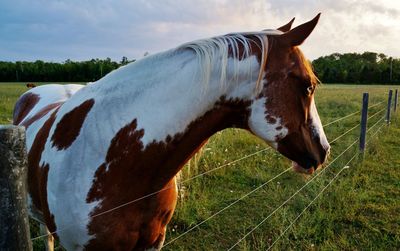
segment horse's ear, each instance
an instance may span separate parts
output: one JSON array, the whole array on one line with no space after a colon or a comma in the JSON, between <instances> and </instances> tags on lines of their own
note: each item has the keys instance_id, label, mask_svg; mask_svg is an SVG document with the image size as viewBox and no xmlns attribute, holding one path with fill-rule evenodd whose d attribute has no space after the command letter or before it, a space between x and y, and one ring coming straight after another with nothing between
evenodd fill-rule
<instances>
[{"instance_id":1,"label":"horse's ear","mask_svg":"<svg viewBox=\"0 0 400 251\"><path fill-rule=\"evenodd\" d=\"M283 32L287 32L290 31L292 25L295 19L295 17L292 19L286 24L276 29Z\"/></svg>"},{"instance_id":2,"label":"horse's ear","mask_svg":"<svg viewBox=\"0 0 400 251\"><path fill-rule=\"evenodd\" d=\"M292 46L297 46L302 44L305 40L311 33L315 27L318 22L321 13L320 13L310 21L298 26L291 30L279 36Z\"/></svg>"}]
</instances>

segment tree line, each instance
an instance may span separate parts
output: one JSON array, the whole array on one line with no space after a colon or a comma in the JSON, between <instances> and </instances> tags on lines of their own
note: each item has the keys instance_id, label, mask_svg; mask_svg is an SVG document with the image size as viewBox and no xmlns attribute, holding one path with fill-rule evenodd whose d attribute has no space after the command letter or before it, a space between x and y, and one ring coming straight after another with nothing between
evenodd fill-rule
<instances>
[{"instance_id":1,"label":"tree line","mask_svg":"<svg viewBox=\"0 0 400 251\"><path fill-rule=\"evenodd\" d=\"M400 83L400 59L389 57L382 53L368 52L362 53L336 53L318 58L311 62L319 79L324 83L343 83L366 84L389 84ZM130 61L124 56L120 62L113 61L109 58L104 60L98 59L76 62L69 60L61 63L49 62L38 60L34 62L19 61L15 62L10 62L0 61L0 82L88 82L95 81L106 75L106 74L119 67L135 60Z\"/></svg>"},{"instance_id":2,"label":"tree line","mask_svg":"<svg viewBox=\"0 0 400 251\"><path fill-rule=\"evenodd\" d=\"M109 58L103 59L94 59L86 61L75 62L67 59L64 63L46 62L39 60L32 62L21 61L11 62L0 61L0 82L91 82L99 79L115 69L130 62L125 56L120 62L113 61Z\"/></svg>"},{"instance_id":3,"label":"tree line","mask_svg":"<svg viewBox=\"0 0 400 251\"><path fill-rule=\"evenodd\" d=\"M312 63L314 70L319 78L324 83L343 83L366 84L395 84L400 82L400 59L396 59L385 55L386 54L371 52L365 52L361 54L357 53L343 53L345 54L335 53L330 55L317 58Z\"/></svg>"}]
</instances>

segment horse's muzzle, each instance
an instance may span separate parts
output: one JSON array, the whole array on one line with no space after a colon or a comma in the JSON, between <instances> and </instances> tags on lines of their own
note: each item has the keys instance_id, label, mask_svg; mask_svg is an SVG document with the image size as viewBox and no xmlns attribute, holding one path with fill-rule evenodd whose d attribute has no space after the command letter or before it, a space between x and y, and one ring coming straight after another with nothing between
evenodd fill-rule
<instances>
[{"instance_id":1,"label":"horse's muzzle","mask_svg":"<svg viewBox=\"0 0 400 251\"><path fill-rule=\"evenodd\" d=\"M295 172L300 173L311 175L315 170L316 169L312 166L308 168L305 168L300 165L296 162L292 161L292 167Z\"/></svg>"},{"instance_id":2,"label":"horse's muzzle","mask_svg":"<svg viewBox=\"0 0 400 251\"><path fill-rule=\"evenodd\" d=\"M327 146L322 148L319 156L320 160L316 160L312 158L305 158L301 160L301 164L298 163L294 161L292 161L292 166L294 171L299 173L310 174L311 174L316 170L321 167L323 163L325 163L330 153L330 147L328 144Z\"/></svg>"}]
</instances>

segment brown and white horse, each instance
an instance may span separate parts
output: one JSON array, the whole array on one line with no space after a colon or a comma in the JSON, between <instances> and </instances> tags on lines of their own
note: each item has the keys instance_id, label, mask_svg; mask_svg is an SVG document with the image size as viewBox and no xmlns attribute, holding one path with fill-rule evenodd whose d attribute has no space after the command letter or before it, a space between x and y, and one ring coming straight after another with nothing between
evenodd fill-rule
<instances>
[{"instance_id":1,"label":"brown and white horse","mask_svg":"<svg viewBox=\"0 0 400 251\"><path fill-rule=\"evenodd\" d=\"M14 124L26 126L29 169L29 201L32 214L45 222L49 230L56 233L64 247L69 250L157 250L161 248L165 237L166 226L170 220L175 208L177 193L175 186L175 176L191 156L216 132L229 127L244 128L266 141L272 147L293 161L295 170L311 173L325 161L329 148L314 102L314 96L317 80L309 64L298 47L309 35L319 20L319 15L312 20L290 30L291 22L277 30L231 34L188 43L171 50L150 56L122 67L90 85L47 85L34 88L22 95L15 107ZM94 216L128 202L168 187L164 191L99 216Z\"/></svg>"}]
</instances>

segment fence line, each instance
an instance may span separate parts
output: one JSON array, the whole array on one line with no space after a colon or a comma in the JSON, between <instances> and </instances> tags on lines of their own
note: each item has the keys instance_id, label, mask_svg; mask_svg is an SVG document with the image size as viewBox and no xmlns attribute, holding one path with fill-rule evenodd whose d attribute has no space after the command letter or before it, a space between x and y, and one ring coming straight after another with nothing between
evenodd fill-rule
<instances>
[{"instance_id":1,"label":"fence line","mask_svg":"<svg viewBox=\"0 0 400 251\"><path fill-rule=\"evenodd\" d=\"M246 155L240 158L212 169L199 174L189 178L180 182L179 181L179 185L194 179L198 178L215 171L227 166L231 165L242 160L249 158L260 153L272 149L270 148L265 148L251 154ZM105 211L99 213L91 216L85 219L98 217L109 213L139 201L157 194L161 192L176 187L171 185L159 190L128 202L122 204ZM65 230L77 224L75 223L62 229L59 229L53 232L35 237L30 239L32 241L46 237ZM351 116L360 113L360 111L358 111L335 120L323 126L324 127L338 122ZM359 124L338 137L329 143L334 142L359 126ZM384 102L384 101L372 105L368 108L371 108L377 106ZM329 167L330 163L324 170ZM78 219L76 222L80 221ZM320 174L317 174L315 177ZM201 223L202 224L205 222Z\"/></svg>"},{"instance_id":2,"label":"fence line","mask_svg":"<svg viewBox=\"0 0 400 251\"><path fill-rule=\"evenodd\" d=\"M247 197L251 194L257 191L262 188L268 184L272 181L279 177L290 170L293 167L289 167L289 168L283 171L274 177L270 179L251 191L242 196L238 199L231 203L227 206L218 211L199 223L189 229L175 238L164 244L164 247L179 239L188 233L206 222L224 211L237 203Z\"/></svg>"},{"instance_id":3,"label":"fence line","mask_svg":"<svg viewBox=\"0 0 400 251\"><path fill-rule=\"evenodd\" d=\"M382 124L371 136L370 138L373 138L382 128L385 124ZM368 138L367 143L369 143L370 139L369 140Z\"/></svg>"},{"instance_id":4,"label":"fence line","mask_svg":"<svg viewBox=\"0 0 400 251\"><path fill-rule=\"evenodd\" d=\"M166 246L185 235L189 232L203 224L207 221L219 214L243 199L266 185L291 169L292 168L288 168L276 176L264 183L255 189L241 197L227 206L223 208L206 219L192 227L177 237L165 244L164 246ZM262 224L266 220L282 207L291 199L307 186L312 181L321 174L359 140L356 140L343 152L330 163L321 171L318 173L302 187L297 191L293 195L277 208L266 218L261 222L241 239L233 246L229 250L238 244L252 232ZM179 182L181 184L200 177L240 161L251 157L260 153L272 149L270 148L266 148L244 156L240 158L212 169L199 174ZM131 201L125 203L90 217L90 218L94 218L111 212L123 207L154 195L166 190L176 186L168 186L158 191L148 194L144 196ZM324 127L334 124L361 112L359 111L352 113L328 123L323 126ZM31 239L33 241L64 230L75 225L75 223L63 229L58 230L48 234L35 237ZM360 125L356 125L329 143L333 143L339 139L346 135L359 126ZM385 100L368 107L368 109L375 107L385 102ZM369 117L372 118L380 113L386 109L384 108ZM366 131L368 132L378 124L384 117L381 119L370 128ZM382 126L377 129L380 130ZM376 131L374 135L377 133Z\"/></svg>"},{"instance_id":5,"label":"fence line","mask_svg":"<svg viewBox=\"0 0 400 251\"><path fill-rule=\"evenodd\" d=\"M265 148L251 154L246 155L240 158L212 169L199 174L182 181L178 184L182 184L191 180L198 178L215 171L227 166L229 166L235 163L253 156L265 151L272 149L270 148ZM141 197L127 202L105 211L101 212L90 217L91 218L99 217L99 216L110 213L123 207L127 206L136 202L152 196L157 194L161 192L176 187L171 185L159 190ZM44 238L50 235L52 235L65 230L75 225L76 224L71 224L71 225L62 229L59 229L53 232L46 234L37 236L33 238L31 238L31 241L34 241L38 239ZM350 132L351 130L355 129L358 125L349 131L348 131L341 135L337 138L330 142L331 143L332 143ZM355 114L350 114L335 121L333 122L337 122L349 116ZM379 104L380 103L376 104L375 105L375 106ZM288 170L291 168L287 169ZM205 222L201 223L202 224Z\"/></svg>"},{"instance_id":6,"label":"fence line","mask_svg":"<svg viewBox=\"0 0 400 251\"><path fill-rule=\"evenodd\" d=\"M271 245L267 250L270 250L275 244L287 231L287 230L291 228L294 224L301 216L316 200L328 187L340 174L342 171L349 168L348 164L359 154L357 152L345 165L330 181L317 195L303 210L289 225L282 233Z\"/></svg>"},{"instance_id":7,"label":"fence line","mask_svg":"<svg viewBox=\"0 0 400 251\"><path fill-rule=\"evenodd\" d=\"M375 104L368 107L369 109L377 106L385 102L386 101L383 101L379 102Z\"/></svg>"},{"instance_id":8,"label":"fence line","mask_svg":"<svg viewBox=\"0 0 400 251\"><path fill-rule=\"evenodd\" d=\"M251 154L246 155L240 158L230 162L217 167L199 174L185 180L179 183L187 182L194 179L205 175L220 169L226 166L229 166L235 163L253 156L265 151L273 149L269 147L258 151Z\"/></svg>"},{"instance_id":9,"label":"fence line","mask_svg":"<svg viewBox=\"0 0 400 251\"><path fill-rule=\"evenodd\" d=\"M338 159L353 146L358 142L358 139L351 144L340 154L331 162L323 169L313 177L305 184L293 194L278 207L265 218L253 228L248 232L232 246L228 249L228 251L233 249L236 246L249 235L259 227L268 219L281 208L285 205L294 197L320 175L328 168Z\"/></svg>"},{"instance_id":10,"label":"fence line","mask_svg":"<svg viewBox=\"0 0 400 251\"><path fill-rule=\"evenodd\" d=\"M326 127L330 125L345 119L352 116L357 114L361 112L359 111L352 113L340 118L328 123L322 126L325 127Z\"/></svg>"},{"instance_id":11,"label":"fence line","mask_svg":"<svg viewBox=\"0 0 400 251\"><path fill-rule=\"evenodd\" d=\"M346 135L361 125L359 124L356 125L341 135L329 142L331 144L335 142L339 139ZM375 113L369 117L367 118L370 119L374 117L386 109L387 108L384 108L379 111ZM381 101L380 103L382 103Z\"/></svg>"},{"instance_id":12,"label":"fence line","mask_svg":"<svg viewBox=\"0 0 400 251\"><path fill-rule=\"evenodd\" d=\"M386 110L386 108L381 109L380 111L376 112L372 115L368 117L368 120L373 118L374 117L378 114Z\"/></svg>"},{"instance_id":13,"label":"fence line","mask_svg":"<svg viewBox=\"0 0 400 251\"><path fill-rule=\"evenodd\" d=\"M273 148L265 148L251 154L246 155L240 158L212 169L199 174L179 182L179 186L180 185L196 178L198 178L227 166L229 166L235 163L248 158L265 151L272 149ZM176 187L172 185L171 185L164 188L136 199L127 202L105 211L99 213L81 220L98 217L102 215L106 214L119 209L126 206L134 203L141 200L152 196L157 194L161 192ZM74 223L62 229L59 229L53 232L31 238L31 241L34 241L38 239L44 238L50 235L52 235L65 230L77 224Z\"/></svg>"},{"instance_id":14,"label":"fence line","mask_svg":"<svg viewBox=\"0 0 400 251\"><path fill-rule=\"evenodd\" d=\"M360 126L358 123L357 125L356 125L344 133L333 140L329 142L331 144L338 140L339 139L346 135L350 132L354 130L356 128Z\"/></svg>"},{"instance_id":15,"label":"fence line","mask_svg":"<svg viewBox=\"0 0 400 251\"><path fill-rule=\"evenodd\" d=\"M294 224L301 216L316 200L328 187L340 174L342 171L350 167L348 166L351 162L359 153L360 152L356 152L356 153L333 178L314 198L302 211L289 225L281 234L271 245L267 250L267 251L271 249L277 242L278 240L284 236L284 235ZM371 137L372 138L377 134L384 125L383 123L374 133ZM370 139L366 141L368 143Z\"/></svg>"},{"instance_id":16,"label":"fence line","mask_svg":"<svg viewBox=\"0 0 400 251\"><path fill-rule=\"evenodd\" d=\"M255 189L251 191L222 209L201 222L192 227L177 237L163 245L166 246L185 235L189 232L198 227L217 215L221 213L238 202L242 200L248 196L266 185L271 181L275 179L285 173L291 169L291 167L290 167L273 178L264 183ZM329 143L332 143L338 139L349 133L352 130L359 126L358 123L357 125L348 131L344 133ZM329 165L326 167L325 168L329 167Z\"/></svg>"},{"instance_id":17,"label":"fence line","mask_svg":"<svg viewBox=\"0 0 400 251\"><path fill-rule=\"evenodd\" d=\"M326 127L330 125L340 121L357 114L361 112L359 111L352 113L339 118L335 120L324 125L322 126L325 127ZM385 102L383 101L381 102L379 102L373 105L368 107L368 109L372 108L381 104Z\"/></svg>"},{"instance_id":18,"label":"fence line","mask_svg":"<svg viewBox=\"0 0 400 251\"><path fill-rule=\"evenodd\" d=\"M386 118L384 117L382 117L382 118L378 120L375 124L368 129L367 128L367 133L373 128L380 122Z\"/></svg>"}]
</instances>

